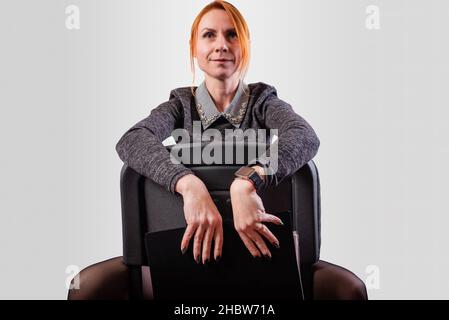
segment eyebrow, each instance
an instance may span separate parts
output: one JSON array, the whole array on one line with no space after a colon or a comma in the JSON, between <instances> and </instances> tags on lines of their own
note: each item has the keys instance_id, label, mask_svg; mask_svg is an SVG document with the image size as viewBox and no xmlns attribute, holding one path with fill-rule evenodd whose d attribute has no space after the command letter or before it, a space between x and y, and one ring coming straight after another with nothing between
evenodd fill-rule
<instances>
[{"instance_id":1,"label":"eyebrow","mask_svg":"<svg viewBox=\"0 0 449 320\"><path fill-rule=\"evenodd\" d=\"M203 30L208 30L211 31L216 32L216 30L211 28L203 28L203 29L201 32L205 31ZM225 31L228 31L226 32L232 31L236 31L236 30L235 28L231 28Z\"/></svg>"}]
</instances>

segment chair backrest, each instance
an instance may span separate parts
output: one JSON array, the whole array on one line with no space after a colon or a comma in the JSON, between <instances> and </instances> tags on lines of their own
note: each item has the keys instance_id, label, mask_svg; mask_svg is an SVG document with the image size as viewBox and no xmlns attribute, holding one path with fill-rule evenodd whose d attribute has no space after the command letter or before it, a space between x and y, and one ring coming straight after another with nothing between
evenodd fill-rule
<instances>
[{"instance_id":1,"label":"chair backrest","mask_svg":"<svg viewBox=\"0 0 449 320\"><path fill-rule=\"evenodd\" d=\"M146 233L178 228L187 226L183 217L183 204L181 196L172 194L151 180L142 176L124 164L121 173L121 187L124 263L130 266L137 266L148 265L144 239ZM299 238L301 272L306 298L311 290L311 265L319 259L320 249L320 189L318 172L314 162L310 161L291 176L285 179L275 188L268 188L260 193L266 212L277 212L292 211L292 225ZM233 174L242 164L221 164L217 165L193 164L183 164L189 167L205 183L224 220L232 219L232 214L229 196L229 188L234 178ZM156 213L163 208L163 214ZM166 147L170 152L173 147ZM186 146L191 150L193 146Z\"/></svg>"}]
</instances>

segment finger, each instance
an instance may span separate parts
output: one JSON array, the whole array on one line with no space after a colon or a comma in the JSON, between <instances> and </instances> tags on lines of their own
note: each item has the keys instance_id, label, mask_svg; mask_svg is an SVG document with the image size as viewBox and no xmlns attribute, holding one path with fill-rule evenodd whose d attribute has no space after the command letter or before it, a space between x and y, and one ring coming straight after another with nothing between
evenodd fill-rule
<instances>
[{"instance_id":1,"label":"finger","mask_svg":"<svg viewBox=\"0 0 449 320\"><path fill-rule=\"evenodd\" d=\"M284 224L280 218L276 216L265 212L266 213L260 213L259 216L260 222L266 222L273 223L277 225L284 225Z\"/></svg>"},{"instance_id":2,"label":"finger","mask_svg":"<svg viewBox=\"0 0 449 320\"><path fill-rule=\"evenodd\" d=\"M253 257L260 257L261 255L260 251L257 248L253 242L245 233L241 232L239 232L240 237L244 243L247 248L250 252Z\"/></svg>"},{"instance_id":3,"label":"finger","mask_svg":"<svg viewBox=\"0 0 449 320\"><path fill-rule=\"evenodd\" d=\"M279 248L279 241L269 229L267 226L262 223L257 223L256 226L256 230L262 235L272 244L278 248Z\"/></svg>"},{"instance_id":4,"label":"finger","mask_svg":"<svg viewBox=\"0 0 449 320\"><path fill-rule=\"evenodd\" d=\"M204 237L202 243L202 263L204 264L210 260L210 250L212 242L212 237L214 232L214 228L213 226L209 226L205 232Z\"/></svg>"},{"instance_id":5,"label":"finger","mask_svg":"<svg viewBox=\"0 0 449 320\"><path fill-rule=\"evenodd\" d=\"M184 254L188 247L191 239L195 233L197 226L193 224L189 224L186 229L183 236L181 243L181 250L183 254Z\"/></svg>"},{"instance_id":6,"label":"finger","mask_svg":"<svg viewBox=\"0 0 449 320\"><path fill-rule=\"evenodd\" d=\"M257 232L253 231L247 233L248 236L254 243L260 251L266 257L270 257L271 259L271 253L265 243L263 239Z\"/></svg>"},{"instance_id":7,"label":"finger","mask_svg":"<svg viewBox=\"0 0 449 320\"><path fill-rule=\"evenodd\" d=\"M204 236L205 230L205 229L201 224L196 231L194 239L193 252L193 256L196 262L199 263L200 261L200 257L202 246L202 241Z\"/></svg>"},{"instance_id":8,"label":"finger","mask_svg":"<svg viewBox=\"0 0 449 320\"><path fill-rule=\"evenodd\" d=\"M215 230L214 239L214 257L217 262L221 257L222 255L223 235L223 228L221 223Z\"/></svg>"}]
</instances>

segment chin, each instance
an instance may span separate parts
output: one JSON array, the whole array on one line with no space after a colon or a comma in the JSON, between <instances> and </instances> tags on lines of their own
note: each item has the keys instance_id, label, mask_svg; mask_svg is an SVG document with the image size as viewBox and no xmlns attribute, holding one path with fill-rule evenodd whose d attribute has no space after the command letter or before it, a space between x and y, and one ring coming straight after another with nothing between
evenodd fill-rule
<instances>
[{"instance_id":1,"label":"chin","mask_svg":"<svg viewBox=\"0 0 449 320\"><path fill-rule=\"evenodd\" d=\"M210 77L212 77L216 79L223 80L228 79L234 76L235 72L210 72L212 73L208 73Z\"/></svg>"}]
</instances>

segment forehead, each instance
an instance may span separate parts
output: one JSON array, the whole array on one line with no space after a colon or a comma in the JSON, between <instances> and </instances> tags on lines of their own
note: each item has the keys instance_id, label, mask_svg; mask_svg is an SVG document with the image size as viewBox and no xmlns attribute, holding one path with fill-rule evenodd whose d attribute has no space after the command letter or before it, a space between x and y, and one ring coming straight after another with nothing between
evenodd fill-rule
<instances>
[{"instance_id":1,"label":"forehead","mask_svg":"<svg viewBox=\"0 0 449 320\"><path fill-rule=\"evenodd\" d=\"M222 29L226 30L234 27L230 18L225 10L217 9L213 9L205 14L201 19L200 23L199 24L199 31L203 30L204 28L208 28L216 30Z\"/></svg>"}]
</instances>

